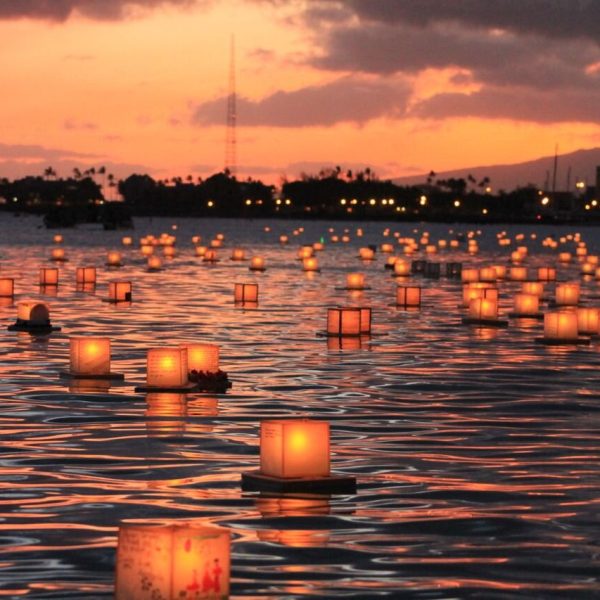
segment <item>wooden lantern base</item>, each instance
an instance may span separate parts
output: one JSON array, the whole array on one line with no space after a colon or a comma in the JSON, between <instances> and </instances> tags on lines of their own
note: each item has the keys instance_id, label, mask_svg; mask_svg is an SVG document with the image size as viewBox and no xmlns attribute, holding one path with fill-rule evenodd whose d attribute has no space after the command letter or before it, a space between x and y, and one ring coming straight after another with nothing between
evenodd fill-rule
<instances>
[{"instance_id":1,"label":"wooden lantern base","mask_svg":"<svg viewBox=\"0 0 600 600\"><path fill-rule=\"evenodd\" d=\"M13 325L9 325L7 328L8 331L25 332L42 335L61 330L61 328L56 326L52 326L50 322L46 324L33 324L27 321L18 319Z\"/></svg>"},{"instance_id":2,"label":"wooden lantern base","mask_svg":"<svg viewBox=\"0 0 600 600\"><path fill-rule=\"evenodd\" d=\"M363 291L369 290L373 289L369 286L365 286L358 288L343 286L345 287L336 287L333 289L340 291Z\"/></svg>"},{"instance_id":3,"label":"wooden lantern base","mask_svg":"<svg viewBox=\"0 0 600 600\"><path fill-rule=\"evenodd\" d=\"M119 373L95 374L74 374L68 371L59 371L59 378L63 379L76 380L93 380L112 381L110 380L119 381L124 381L124 375Z\"/></svg>"},{"instance_id":4,"label":"wooden lantern base","mask_svg":"<svg viewBox=\"0 0 600 600\"><path fill-rule=\"evenodd\" d=\"M185 393L198 390L198 384L190 382L182 386L163 387L143 385L144 386L136 386L134 389L135 392L150 393Z\"/></svg>"},{"instance_id":5,"label":"wooden lantern base","mask_svg":"<svg viewBox=\"0 0 600 600\"><path fill-rule=\"evenodd\" d=\"M251 271L258 272L262 272L266 271L266 267L249 267L250 272Z\"/></svg>"},{"instance_id":6,"label":"wooden lantern base","mask_svg":"<svg viewBox=\"0 0 600 600\"><path fill-rule=\"evenodd\" d=\"M497 319L479 319L466 317L462 319L462 323L468 325L477 325L487 327L492 327L501 328L508 327L508 321Z\"/></svg>"},{"instance_id":7,"label":"wooden lantern base","mask_svg":"<svg viewBox=\"0 0 600 600\"><path fill-rule=\"evenodd\" d=\"M103 302L111 304L127 304L127 303L131 304L132 300L131 297L128 299L124 299L120 300L107 298L102 299Z\"/></svg>"},{"instance_id":8,"label":"wooden lantern base","mask_svg":"<svg viewBox=\"0 0 600 600\"><path fill-rule=\"evenodd\" d=\"M303 272L306 273L320 273L321 271L321 269L319 268L315 269L303 269Z\"/></svg>"},{"instance_id":9,"label":"wooden lantern base","mask_svg":"<svg viewBox=\"0 0 600 600\"><path fill-rule=\"evenodd\" d=\"M292 492L354 494L356 493L357 485L356 478L351 476L331 475L327 477L301 478L283 478L264 475L259 470L242 473L242 490L249 491Z\"/></svg>"},{"instance_id":10,"label":"wooden lantern base","mask_svg":"<svg viewBox=\"0 0 600 600\"><path fill-rule=\"evenodd\" d=\"M50 258L49 261L52 262L59 262L63 263L65 262L69 262L69 259L67 258Z\"/></svg>"},{"instance_id":11,"label":"wooden lantern base","mask_svg":"<svg viewBox=\"0 0 600 600\"><path fill-rule=\"evenodd\" d=\"M569 339L558 339L546 338L540 337L542 338L535 338L535 342L540 344L552 346L560 346L565 345L569 346L576 345L588 345L592 342L589 337L581 337Z\"/></svg>"},{"instance_id":12,"label":"wooden lantern base","mask_svg":"<svg viewBox=\"0 0 600 600\"><path fill-rule=\"evenodd\" d=\"M543 320L544 318L544 314L542 313L535 313L531 314L511 312L512 313L508 313L508 317L510 318L517 319L530 319Z\"/></svg>"},{"instance_id":13,"label":"wooden lantern base","mask_svg":"<svg viewBox=\"0 0 600 600\"><path fill-rule=\"evenodd\" d=\"M327 338L355 338L370 337L370 334L361 333L357 334L331 334L326 331L320 331L316 333L316 337Z\"/></svg>"}]
</instances>

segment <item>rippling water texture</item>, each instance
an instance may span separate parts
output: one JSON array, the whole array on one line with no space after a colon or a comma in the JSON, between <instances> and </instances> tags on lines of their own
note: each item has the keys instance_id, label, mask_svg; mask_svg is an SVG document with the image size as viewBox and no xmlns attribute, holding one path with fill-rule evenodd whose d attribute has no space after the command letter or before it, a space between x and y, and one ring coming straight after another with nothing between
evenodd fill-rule
<instances>
[{"instance_id":1,"label":"rippling water texture","mask_svg":"<svg viewBox=\"0 0 600 600\"><path fill-rule=\"evenodd\" d=\"M178 256L157 273L148 273L137 248L124 249L125 266L115 271L103 267L107 249L120 249L121 232L66 230L64 247L70 261L61 266L58 291L40 292L37 268L48 265L53 233L38 227L39 220L0 216L1 275L16 277L16 300L29 296L49 302L52 319L63 331L41 338L4 330L17 316L14 304L1 306L0 417L0 597L67 599L111 598L118 522L162 522L177 520L219 524L232 530L232 592L235 597L318 598L600 598L599 521L600 342L561 349L534 343L543 326L538 321L512 321L507 329L484 329L461 325L460 281L417 278L423 288L423 307L416 312L392 308L396 283L385 268L381 252L371 264L357 259L358 247L393 240L382 236L385 224L365 224L365 235L346 244L328 244L319 257L322 273L307 276L295 257L300 244L316 242L332 225L341 234L344 224L304 223L305 233L295 237L291 232L300 223L272 222L270 234L264 231L265 222L179 220ZM331 421L333 470L359 478L356 496L277 497L240 491L240 472L258 467L258 428L261 418L312 417ZM135 385L144 381L146 348L204 340L221 345L221 362L234 384L225 395L149 396L133 392ZM107 389L84 390L58 379L57 372L68 367L69 335L106 335L112 339L113 370L125 374L126 380ZM374 336L359 347L340 347L315 336L325 325L326 306L361 304L373 306ZM496 228L483 228L477 257L461 251L441 253L434 260L479 265L507 262L508 252L496 244ZM207 265L194 255L190 237L199 233L207 242L217 231L226 234L219 264ZM509 233L537 231L538 239L529 241L528 267L553 264L557 255L539 244L546 233L574 231L512 227ZM103 303L109 279L132 279L134 301L129 307ZM261 303L253 310L233 306L233 282L259 282ZM247 263L228 260L234 245L266 257L268 271L250 274ZM99 279L94 292L75 291L75 267L99 266ZM172 220L138 220L133 235L171 233ZM364 271L370 290L357 294L338 290L350 271ZM582 281L583 304L600 305L600 282ZM600 253L600 228L582 228L591 253ZM501 283L501 312L508 311L517 283ZM559 267L559 279L580 280L578 265ZM450 238L447 226L430 225L431 239ZM411 236L414 225L389 224L392 230ZM281 232L291 236L288 247L277 243Z\"/></svg>"}]
</instances>

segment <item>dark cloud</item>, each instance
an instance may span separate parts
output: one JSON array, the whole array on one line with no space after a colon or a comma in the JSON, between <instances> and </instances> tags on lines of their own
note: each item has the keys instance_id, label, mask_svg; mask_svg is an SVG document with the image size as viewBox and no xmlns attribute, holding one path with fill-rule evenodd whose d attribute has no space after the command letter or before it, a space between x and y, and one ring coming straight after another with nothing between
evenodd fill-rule
<instances>
[{"instance_id":1,"label":"dark cloud","mask_svg":"<svg viewBox=\"0 0 600 600\"><path fill-rule=\"evenodd\" d=\"M63 22L78 13L92 19L111 20L120 19L141 10L152 9L164 5L186 7L206 3L206 0L0 0L0 19L27 18L49 20Z\"/></svg>"},{"instance_id":2,"label":"dark cloud","mask_svg":"<svg viewBox=\"0 0 600 600\"><path fill-rule=\"evenodd\" d=\"M328 126L343 122L363 123L375 118L385 116L401 117L405 112L410 90L404 81L395 80L391 81L379 79L358 79L346 77L321 86L312 86L289 92L280 91L259 100L237 98L237 110L240 125L247 126L299 127ZM203 103L196 107L192 120L198 125L224 125L225 116L226 98L220 98L215 100Z\"/></svg>"}]
</instances>

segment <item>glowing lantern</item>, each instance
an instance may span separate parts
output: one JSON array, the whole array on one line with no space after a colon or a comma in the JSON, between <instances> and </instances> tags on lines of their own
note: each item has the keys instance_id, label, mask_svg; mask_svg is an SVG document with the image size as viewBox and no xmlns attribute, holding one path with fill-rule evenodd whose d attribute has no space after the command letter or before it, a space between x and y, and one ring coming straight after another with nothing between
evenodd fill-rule
<instances>
[{"instance_id":1,"label":"glowing lantern","mask_svg":"<svg viewBox=\"0 0 600 600\"><path fill-rule=\"evenodd\" d=\"M544 340L572 341L578 339L578 320L576 312L557 311L544 314Z\"/></svg>"},{"instance_id":2,"label":"glowing lantern","mask_svg":"<svg viewBox=\"0 0 600 600\"><path fill-rule=\"evenodd\" d=\"M298 251L297 256L299 260L303 260L303 259L312 257L314 254L314 248L311 246L302 246Z\"/></svg>"},{"instance_id":3,"label":"glowing lantern","mask_svg":"<svg viewBox=\"0 0 600 600\"><path fill-rule=\"evenodd\" d=\"M152 255L147 257L147 269L150 271L159 271L162 267L162 262L159 256Z\"/></svg>"},{"instance_id":4,"label":"glowing lantern","mask_svg":"<svg viewBox=\"0 0 600 600\"><path fill-rule=\"evenodd\" d=\"M585 247L581 247L581 246L576 248L576 255L580 260L584 258L587 254L587 248Z\"/></svg>"},{"instance_id":5,"label":"glowing lantern","mask_svg":"<svg viewBox=\"0 0 600 600\"><path fill-rule=\"evenodd\" d=\"M154 245L145 244L141 246L140 250L142 255L146 257L152 255L154 252Z\"/></svg>"},{"instance_id":6,"label":"glowing lantern","mask_svg":"<svg viewBox=\"0 0 600 600\"><path fill-rule=\"evenodd\" d=\"M234 288L234 303L254 303L258 302L258 284L248 283L235 283Z\"/></svg>"},{"instance_id":7,"label":"glowing lantern","mask_svg":"<svg viewBox=\"0 0 600 600\"><path fill-rule=\"evenodd\" d=\"M521 252L518 250L516 250L511 253L510 258L511 262L516 264L520 263L525 259L525 255Z\"/></svg>"},{"instance_id":8,"label":"glowing lantern","mask_svg":"<svg viewBox=\"0 0 600 600\"><path fill-rule=\"evenodd\" d=\"M539 281L527 281L522 283L521 291L525 294L532 294L541 297L544 292L544 283Z\"/></svg>"},{"instance_id":9,"label":"glowing lantern","mask_svg":"<svg viewBox=\"0 0 600 600\"><path fill-rule=\"evenodd\" d=\"M175 247L171 245L165 245L163 248L163 256L166 258L173 258L175 257L177 252Z\"/></svg>"},{"instance_id":10,"label":"glowing lantern","mask_svg":"<svg viewBox=\"0 0 600 600\"><path fill-rule=\"evenodd\" d=\"M394 263L394 275L400 277L405 277L410 275L411 271L411 265L406 261L401 259L397 259Z\"/></svg>"},{"instance_id":11,"label":"glowing lantern","mask_svg":"<svg viewBox=\"0 0 600 600\"><path fill-rule=\"evenodd\" d=\"M494 265L493 267L496 272L496 279L504 279L506 276L507 268L503 265Z\"/></svg>"},{"instance_id":12,"label":"glowing lantern","mask_svg":"<svg viewBox=\"0 0 600 600\"><path fill-rule=\"evenodd\" d=\"M65 254L65 250L62 248L54 248L51 252L51 260L63 262L67 260Z\"/></svg>"},{"instance_id":13,"label":"glowing lantern","mask_svg":"<svg viewBox=\"0 0 600 600\"><path fill-rule=\"evenodd\" d=\"M96 283L96 267L78 267L76 270L76 283L81 284Z\"/></svg>"},{"instance_id":14,"label":"glowing lantern","mask_svg":"<svg viewBox=\"0 0 600 600\"><path fill-rule=\"evenodd\" d=\"M469 307L471 300L478 298L484 298L497 301L498 299L498 289L490 283L480 282L473 282L463 287L463 306Z\"/></svg>"},{"instance_id":15,"label":"glowing lantern","mask_svg":"<svg viewBox=\"0 0 600 600\"><path fill-rule=\"evenodd\" d=\"M558 258L559 262L563 263L567 263L571 261L572 257L570 253L568 252L560 252Z\"/></svg>"},{"instance_id":16,"label":"glowing lantern","mask_svg":"<svg viewBox=\"0 0 600 600\"><path fill-rule=\"evenodd\" d=\"M587 261L581 264L581 274L584 275L594 275L596 267L594 263Z\"/></svg>"},{"instance_id":17,"label":"glowing lantern","mask_svg":"<svg viewBox=\"0 0 600 600\"><path fill-rule=\"evenodd\" d=\"M600 333L600 316L598 308L581 307L576 310L578 325L578 332L585 335L594 335Z\"/></svg>"},{"instance_id":18,"label":"glowing lantern","mask_svg":"<svg viewBox=\"0 0 600 600\"><path fill-rule=\"evenodd\" d=\"M362 332L361 322L363 316L360 308L346 308L339 307L335 308L328 308L327 315L327 336L359 336Z\"/></svg>"},{"instance_id":19,"label":"glowing lantern","mask_svg":"<svg viewBox=\"0 0 600 600\"><path fill-rule=\"evenodd\" d=\"M132 285L130 281L110 281L109 284L109 301L113 302L117 302L132 301Z\"/></svg>"},{"instance_id":20,"label":"glowing lantern","mask_svg":"<svg viewBox=\"0 0 600 600\"><path fill-rule=\"evenodd\" d=\"M280 244L287 244L289 241L289 239L287 235L280 235L279 240Z\"/></svg>"},{"instance_id":21,"label":"glowing lantern","mask_svg":"<svg viewBox=\"0 0 600 600\"><path fill-rule=\"evenodd\" d=\"M458 240L453 239L453 240L450 241L450 247L454 249L455 249L459 248L459 244L460 245Z\"/></svg>"},{"instance_id":22,"label":"glowing lantern","mask_svg":"<svg viewBox=\"0 0 600 600\"><path fill-rule=\"evenodd\" d=\"M315 242L313 245L313 249L316 251L322 251L324 248L324 244L320 242Z\"/></svg>"},{"instance_id":23,"label":"glowing lantern","mask_svg":"<svg viewBox=\"0 0 600 600\"><path fill-rule=\"evenodd\" d=\"M210 247L213 248L221 248L223 244L222 241L222 239L218 239L218 238L210 241Z\"/></svg>"},{"instance_id":24,"label":"glowing lantern","mask_svg":"<svg viewBox=\"0 0 600 600\"><path fill-rule=\"evenodd\" d=\"M218 261L217 254L215 250L211 249L206 249L206 250L203 257L203 261L206 262L211 262L213 263Z\"/></svg>"},{"instance_id":25,"label":"glowing lantern","mask_svg":"<svg viewBox=\"0 0 600 600\"><path fill-rule=\"evenodd\" d=\"M70 345L70 374L78 376L104 376L110 374L110 342L109 338L92 337L69 337Z\"/></svg>"},{"instance_id":26,"label":"glowing lantern","mask_svg":"<svg viewBox=\"0 0 600 600\"><path fill-rule=\"evenodd\" d=\"M495 282L497 278L496 269L493 267L486 267L479 269L479 281L486 282Z\"/></svg>"},{"instance_id":27,"label":"glowing lantern","mask_svg":"<svg viewBox=\"0 0 600 600\"><path fill-rule=\"evenodd\" d=\"M523 281L527 280L528 272L526 267L511 267L509 270L509 279L513 281Z\"/></svg>"},{"instance_id":28,"label":"glowing lantern","mask_svg":"<svg viewBox=\"0 0 600 600\"><path fill-rule=\"evenodd\" d=\"M474 298L469 303L469 318L475 320L483 321L498 320L498 305L496 300L484 298Z\"/></svg>"},{"instance_id":29,"label":"glowing lantern","mask_svg":"<svg viewBox=\"0 0 600 600\"><path fill-rule=\"evenodd\" d=\"M396 292L396 305L402 307L419 307L421 304L421 288L417 286L398 286Z\"/></svg>"},{"instance_id":30,"label":"glowing lantern","mask_svg":"<svg viewBox=\"0 0 600 600\"><path fill-rule=\"evenodd\" d=\"M535 316L539 314L539 299L538 295L521 293L522 294L516 294L514 298L514 315L523 316Z\"/></svg>"},{"instance_id":31,"label":"glowing lantern","mask_svg":"<svg viewBox=\"0 0 600 600\"><path fill-rule=\"evenodd\" d=\"M364 281L364 274L360 273L349 273L347 276L347 289L354 290L361 290L365 288Z\"/></svg>"},{"instance_id":32,"label":"glowing lantern","mask_svg":"<svg viewBox=\"0 0 600 600\"><path fill-rule=\"evenodd\" d=\"M12 297L14 294L14 278L0 278L0 297Z\"/></svg>"},{"instance_id":33,"label":"glowing lantern","mask_svg":"<svg viewBox=\"0 0 600 600\"><path fill-rule=\"evenodd\" d=\"M115 584L115 600L178 600L186 598L209 599L224 599L229 597L230 547L230 532L222 528L191 525L176 525L164 526L156 525L120 524L118 537Z\"/></svg>"},{"instance_id":34,"label":"glowing lantern","mask_svg":"<svg viewBox=\"0 0 600 600\"><path fill-rule=\"evenodd\" d=\"M125 246L130 246L133 244L133 240L132 237L128 236L124 236L122 239L122 245Z\"/></svg>"},{"instance_id":35,"label":"glowing lantern","mask_svg":"<svg viewBox=\"0 0 600 600\"><path fill-rule=\"evenodd\" d=\"M276 420L262 421L260 431L260 473L271 477L292 478L328 477L330 473L330 456L329 423L325 421L303 420Z\"/></svg>"},{"instance_id":36,"label":"glowing lantern","mask_svg":"<svg viewBox=\"0 0 600 600\"><path fill-rule=\"evenodd\" d=\"M246 260L245 250L238 248L232 249L231 260L236 261L241 261Z\"/></svg>"},{"instance_id":37,"label":"glowing lantern","mask_svg":"<svg viewBox=\"0 0 600 600\"><path fill-rule=\"evenodd\" d=\"M40 285L44 286L48 285L50 286L54 286L58 285L59 281L59 270L56 268L41 268L39 274L39 281Z\"/></svg>"},{"instance_id":38,"label":"glowing lantern","mask_svg":"<svg viewBox=\"0 0 600 600\"><path fill-rule=\"evenodd\" d=\"M214 344L184 344L180 346L187 351L187 359L189 371L194 371L206 373L217 373L219 370L219 346Z\"/></svg>"},{"instance_id":39,"label":"glowing lantern","mask_svg":"<svg viewBox=\"0 0 600 600\"><path fill-rule=\"evenodd\" d=\"M476 282L479 281L479 270L474 268L463 268L461 272L461 281L464 283Z\"/></svg>"},{"instance_id":40,"label":"glowing lantern","mask_svg":"<svg viewBox=\"0 0 600 600\"><path fill-rule=\"evenodd\" d=\"M438 249L436 245L432 244L427 244L425 248L425 252L428 254L436 254Z\"/></svg>"},{"instance_id":41,"label":"glowing lantern","mask_svg":"<svg viewBox=\"0 0 600 600\"><path fill-rule=\"evenodd\" d=\"M109 251L107 254L107 266L117 267L122 265L122 256L120 252L116 251Z\"/></svg>"},{"instance_id":42,"label":"glowing lantern","mask_svg":"<svg viewBox=\"0 0 600 600\"><path fill-rule=\"evenodd\" d=\"M319 271L318 260L314 257L303 258L303 271L308 272L315 272Z\"/></svg>"},{"instance_id":43,"label":"glowing lantern","mask_svg":"<svg viewBox=\"0 0 600 600\"><path fill-rule=\"evenodd\" d=\"M537 272L539 281L556 281L556 269L552 267L539 267Z\"/></svg>"},{"instance_id":44,"label":"glowing lantern","mask_svg":"<svg viewBox=\"0 0 600 600\"><path fill-rule=\"evenodd\" d=\"M263 257L259 256L254 256L256 257L252 257L249 269L252 271L266 271L265 260Z\"/></svg>"},{"instance_id":45,"label":"glowing lantern","mask_svg":"<svg viewBox=\"0 0 600 600\"><path fill-rule=\"evenodd\" d=\"M203 257L205 254L207 250L207 247L205 246L196 246L195 249L195 255L198 256Z\"/></svg>"},{"instance_id":46,"label":"glowing lantern","mask_svg":"<svg viewBox=\"0 0 600 600\"><path fill-rule=\"evenodd\" d=\"M398 257L391 255L393 256L388 256L386 260L385 267L387 269L392 269L394 268L394 264L398 261Z\"/></svg>"},{"instance_id":47,"label":"glowing lantern","mask_svg":"<svg viewBox=\"0 0 600 600\"><path fill-rule=\"evenodd\" d=\"M373 249L368 247L361 247L359 250L359 258L363 260L374 260L375 256L375 253Z\"/></svg>"},{"instance_id":48,"label":"glowing lantern","mask_svg":"<svg viewBox=\"0 0 600 600\"><path fill-rule=\"evenodd\" d=\"M580 289L579 283L565 283L557 285L555 292L555 301L557 306L575 306L579 303Z\"/></svg>"},{"instance_id":49,"label":"glowing lantern","mask_svg":"<svg viewBox=\"0 0 600 600\"><path fill-rule=\"evenodd\" d=\"M60 234L55 234L53 237L53 242L57 244L59 244L63 242L63 236Z\"/></svg>"},{"instance_id":50,"label":"glowing lantern","mask_svg":"<svg viewBox=\"0 0 600 600\"><path fill-rule=\"evenodd\" d=\"M394 249L394 247L392 244L388 243L383 243L380 248L382 253L393 253Z\"/></svg>"},{"instance_id":51,"label":"glowing lantern","mask_svg":"<svg viewBox=\"0 0 600 600\"><path fill-rule=\"evenodd\" d=\"M187 386L188 382L188 354L186 348L179 347L177 348L159 348L149 349L147 353L147 386L154 388L178 388Z\"/></svg>"}]
</instances>

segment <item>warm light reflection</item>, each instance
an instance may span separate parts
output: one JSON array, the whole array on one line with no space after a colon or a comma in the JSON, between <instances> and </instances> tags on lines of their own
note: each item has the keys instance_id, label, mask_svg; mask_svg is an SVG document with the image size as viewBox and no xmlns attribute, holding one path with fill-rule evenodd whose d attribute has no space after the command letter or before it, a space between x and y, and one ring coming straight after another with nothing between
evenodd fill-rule
<instances>
[{"instance_id":1,"label":"warm light reflection","mask_svg":"<svg viewBox=\"0 0 600 600\"><path fill-rule=\"evenodd\" d=\"M217 373L219 370L219 346L214 344L202 343L196 343L192 344L183 344L181 347L187 350L188 370L206 373Z\"/></svg>"}]
</instances>

